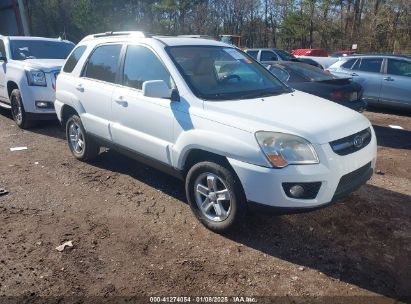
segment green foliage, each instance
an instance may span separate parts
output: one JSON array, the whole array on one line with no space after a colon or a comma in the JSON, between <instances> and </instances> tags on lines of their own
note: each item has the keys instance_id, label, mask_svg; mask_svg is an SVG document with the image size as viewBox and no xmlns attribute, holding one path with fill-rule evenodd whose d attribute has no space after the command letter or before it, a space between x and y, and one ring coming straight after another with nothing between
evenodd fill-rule
<instances>
[{"instance_id":1,"label":"green foliage","mask_svg":"<svg viewBox=\"0 0 411 304\"><path fill-rule=\"evenodd\" d=\"M76 42L88 34L107 31L134 30L142 30L154 33L170 35L183 34L204 34L214 36L221 34L242 34L242 45L249 47L265 47L272 46L288 49L307 47L320 47L328 50L347 49L354 43L359 45L361 51L400 51L411 52L411 8L408 0L223 0L72 0L27 0L29 20L33 35L52 37L61 36Z\"/></svg>"}]
</instances>

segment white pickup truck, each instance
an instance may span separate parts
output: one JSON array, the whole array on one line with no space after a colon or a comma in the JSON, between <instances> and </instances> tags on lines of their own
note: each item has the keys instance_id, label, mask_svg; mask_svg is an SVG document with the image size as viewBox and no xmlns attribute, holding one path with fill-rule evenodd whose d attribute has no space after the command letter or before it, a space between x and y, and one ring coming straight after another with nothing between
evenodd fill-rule
<instances>
[{"instance_id":1,"label":"white pickup truck","mask_svg":"<svg viewBox=\"0 0 411 304\"><path fill-rule=\"evenodd\" d=\"M55 39L35 37L9 37L0 35L0 107L11 109L13 118L17 125L24 129L31 127L36 120L56 119L54 107L55 93L55 80L66 58L75 45L72 42L59 39Z\"/></svg>"}]
</instances>

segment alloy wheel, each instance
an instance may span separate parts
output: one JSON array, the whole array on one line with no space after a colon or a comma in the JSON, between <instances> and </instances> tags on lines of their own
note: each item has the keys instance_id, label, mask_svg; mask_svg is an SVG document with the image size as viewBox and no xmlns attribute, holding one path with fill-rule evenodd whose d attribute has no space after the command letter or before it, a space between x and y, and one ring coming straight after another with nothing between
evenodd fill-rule
<instances>
[{"instance_id":1,"label":"alloy wheel","mask_svg":"<svg viewBox=\"0 0 411 304\"><path fill-rule=\"evenodd\" d=\"M212 173L203 173L198 176L194 183L195 200L198 207L202 214L208 219L212 221L220 222L225 220L229 217L231 210L231 197L228 189L225 183L221 178L216 175Z\"/></svg>"}]
</instances>

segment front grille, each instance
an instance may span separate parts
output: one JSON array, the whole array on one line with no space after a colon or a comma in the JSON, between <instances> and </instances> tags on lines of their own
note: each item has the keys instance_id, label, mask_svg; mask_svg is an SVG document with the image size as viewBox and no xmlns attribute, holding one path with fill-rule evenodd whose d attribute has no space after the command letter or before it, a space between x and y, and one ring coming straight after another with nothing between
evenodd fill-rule
<instances>
[{"instance_id":1,"label":"front grille","mask_svg":"<svg viewBox=\"0 0 411 304\"><path fill-rule=\"evenodd\" d=\"M353 153L362 149L370 143L372 135L370 127L367 129L346 137L330 142L330 145L332 149L336 154L344 156Z\"/></svg>"},{"instance_id":2,"label":"front grille","mask_svg":"<svg viewBox=\"0 0 411 304\"><path fill-rule=\"evenodd\" d=\"M339 198L354 191L367 181L372 175L373 171L371 167L371 161L362 167L354 171L343 176L340 180L335 193L333 200Z\"/></svg>"}]
</instances>

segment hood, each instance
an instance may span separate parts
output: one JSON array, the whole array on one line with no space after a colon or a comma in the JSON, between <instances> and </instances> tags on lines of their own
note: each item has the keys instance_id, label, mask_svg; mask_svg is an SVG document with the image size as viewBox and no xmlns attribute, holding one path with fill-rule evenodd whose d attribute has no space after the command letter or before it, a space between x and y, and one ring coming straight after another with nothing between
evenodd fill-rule
<instances>
[{"instance_id":1,"label":"hood","mask_svg":"<svg viewBox=\"0 0 411 304\"><path fill-rule=\"evenodd\" d=\"M37 69L39 69L45 72L49 72L57 70L60 70L63 65L65 61L65 59L27 59L23 61L21 62L23 62L25 66Z\"/></svg>"},{"instance_id":2,"label":"hood","mask_svg":"<svg viewBox=\"0 0 411 304\"><path fill-rule=\"evenodd\" d=\"M320 98L303 92L296 91L292 93L275 96L246 100L220 101L208 101L204 102L204 108L208 119L212 120L253 133L260 130L267 131L271 131L294 134L303 137L313 143L322 144L347 136L367 128L371 125L367 118L361 114L331 101Z\"/></svg>"}]
</instances>

